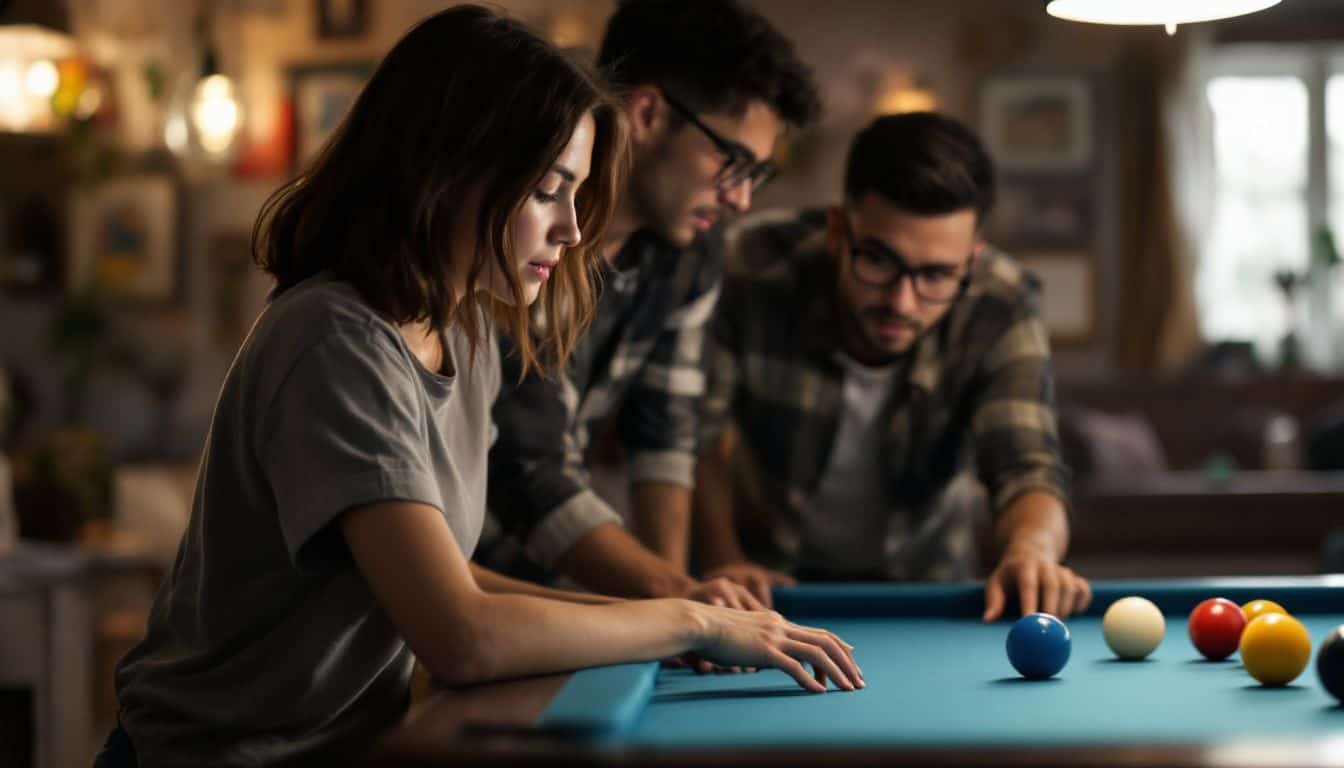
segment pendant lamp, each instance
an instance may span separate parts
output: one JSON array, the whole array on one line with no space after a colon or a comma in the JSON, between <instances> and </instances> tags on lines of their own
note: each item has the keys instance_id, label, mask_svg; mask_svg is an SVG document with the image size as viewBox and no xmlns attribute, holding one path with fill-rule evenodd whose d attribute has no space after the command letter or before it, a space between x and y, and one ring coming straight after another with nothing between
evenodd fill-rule
<instances>
[{"instance_id":1,"label":"pendant lamp","mask_svg":"<svg viewBox=\"0 0 1344 768\"><path fill-rule=\"evenodd\" d=\"M1282 0L1045 0L1046 12L1058 18L1075 21L1119 25L1164 25L1169 34L1174 34L1177 25L1210 21L1238 16L1260 11L1278 4Z\"/></svg>"}]
</instances>

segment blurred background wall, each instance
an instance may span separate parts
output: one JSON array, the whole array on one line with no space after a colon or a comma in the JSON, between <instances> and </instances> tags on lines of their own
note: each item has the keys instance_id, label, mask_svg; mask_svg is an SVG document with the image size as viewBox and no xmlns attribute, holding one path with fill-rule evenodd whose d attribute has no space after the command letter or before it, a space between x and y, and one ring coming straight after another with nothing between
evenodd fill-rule
<instances>
[{"instance_id":1,"label":"blurred background wall","mask_svg":"<svg viewBox=\"0 0 1344 768\"><path fill-rule=\"evenodd\" d=\"M21 205L35 188L45 191L55 232L42 258L61 263L68 257L68 188L142 170L166 173L178 184L178 278L170 299L149 306L117 307L116 334L151 358L135 374L126 366L105 366L94 377L87 417L110 437L117 456L190 455L199 447L219 382L238 340L264 299L265 282L246 268L246 241L261 201L292 172L296 138L289 124L297 88L321 89L324 75L369 68L412 23L447 3L418 0L348 3L361 19L346 37L320 37L317 3L306 0L244 0L174 3L158 0L74 0L67 24L108 81L108 107L85 128L55 136L5 136L7 205ZM757 208L826 204L838 199L844 156L851 135L875 114L911 106L931 106L975 123L983 82L993 74L1080 78L1090 91L1094 151L1083 168L1049 180L1086 209L1069 246L1090 260L1096 296L1086 338L1061 345L1061 367L1084 376L1103 376L1114 367L1120 254L1116 138L1124 135L1126 112L1116 93L1126 46L1144 35L1132 30L1062 22L1046 16L1034 0L968 0L964 2L852 0L823 6L800 0L768 0L758 5L795 43L822 83L828 110L822 125L788 143L788 171L761 194ZM70 284L68 275L53 278L55 291L7 292L0 304L0 356L30 379L37 393L33 427L53 426L75 405L62 403L61 374L49 333ZM206 47L213 47L220 70L231 77L242 115L239 135L225 158L205 160L191 148L173 151L174 130L181 134ZM502 2L509 13L527 20L562 45L595 50L610 1ZM154 366L181 369L154 385ZM116 155L100 159L67 160L80 152ZM341 85L327 84L329 98Z\"/></svg>"}]
</instances>

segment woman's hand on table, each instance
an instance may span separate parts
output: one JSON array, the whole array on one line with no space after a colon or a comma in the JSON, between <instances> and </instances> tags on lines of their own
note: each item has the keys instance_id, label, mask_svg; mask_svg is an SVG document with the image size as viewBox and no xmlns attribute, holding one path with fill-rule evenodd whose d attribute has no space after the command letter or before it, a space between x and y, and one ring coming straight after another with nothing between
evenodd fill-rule
<instances>
[{"instance_id":1,"label":"woman's hand on table","mask_svg":"<svg viewBox=\"0 0 1344 768\"><path fill-rule=\"evenodd\" d=\"M829 631L793 624L774 611L743 611L712 606L697 606L702 626L700 641L692 650L693 654L725 667L773 667L781 670L795 679L801 687L814 692L825 692L827 680L831 680L842 690L854 690L864 687L862 673L853 657L853 647ZM810 674L805 664L812 666Z\"/></svg>"},{"instance_id":2,"label":"woman's hand on table","mask_svg":"<svg viewBox=\"0 0 1344 768\"><path fill-rule=\"evenodd\" d=\"M694 582L683 596L687 599L713 606L749 611L764 611L768 609L768 605L759 600L746 586L724 577L715 575L707 575L703 581ZM693 654L686 654L666 661L669 666L693 666L698 673L723 672L738 673L744 671L742 667L717 665L712 661Z\"/></svg>"}]
</instances>

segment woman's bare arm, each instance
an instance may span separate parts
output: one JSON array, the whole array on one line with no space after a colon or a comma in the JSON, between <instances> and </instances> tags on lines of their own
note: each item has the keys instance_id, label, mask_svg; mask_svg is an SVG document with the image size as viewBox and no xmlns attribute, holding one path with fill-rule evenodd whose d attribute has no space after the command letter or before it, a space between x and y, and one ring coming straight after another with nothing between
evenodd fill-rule
<instances>
[{"instance_id":1,"label":"woman's bare arm","mask_svg":"<svg viewBox=\"0 0 1344 768\"><path fill-rule=\"evenodd\" d=\"M441 681L457 685L619 663L658 660L692 651L726 666L779 667L805 688L820 692L828 678L844 690L862 686L862 677L846 644L828 632L796 625L771 612L733 610L676 599L621 601L598 605L577 604L526 594L494 593L482 588L438 509L424 504L392 500L355 508L342 515L340 525L358 568L420 661ZM812 664L817 680L804 664Z\"/></svg>"},{"instance_id":2,"label":"woman's bare arm","mask_svg":"<svg viewBox=\"0 0 1344 768\"><path fill-rule=\"evenodd\" d=\"M506 576L472 561L470 568L478 586L486 592L498 594L522 594L574 603L595 605L621 602L623 598L609 596L592 593L555 589Z\"/></svg>"}]
</instances>

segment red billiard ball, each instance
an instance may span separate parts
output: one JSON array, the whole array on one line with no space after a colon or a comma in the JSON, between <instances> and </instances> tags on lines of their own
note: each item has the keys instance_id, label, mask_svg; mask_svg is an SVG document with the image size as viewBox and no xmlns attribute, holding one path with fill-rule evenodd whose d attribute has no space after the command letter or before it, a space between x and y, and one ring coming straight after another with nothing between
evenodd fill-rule
<instances>
[{"instance_id":1,"label":"red billiard ball","mask_svg":"<svg viewBox=\"0 0 1344 768\"><path fill-rule=\"evenodd\" d=\"M1235 603L1224 598L1213 598L1202 602L1190 613L1188 628L1190 639L1198 651L1208 660L1221 660L1226 658L1237 650L1246 620L1241 608Z\"/></svg>"}]
</instances>

